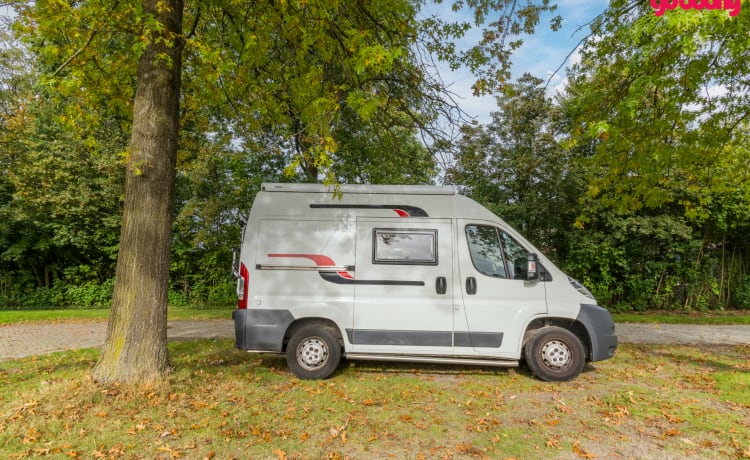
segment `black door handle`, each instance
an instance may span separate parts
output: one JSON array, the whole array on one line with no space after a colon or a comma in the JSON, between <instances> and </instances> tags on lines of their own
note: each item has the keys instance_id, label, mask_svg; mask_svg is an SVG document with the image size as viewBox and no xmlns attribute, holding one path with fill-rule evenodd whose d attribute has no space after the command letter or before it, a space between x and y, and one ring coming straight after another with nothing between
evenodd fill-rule
<instances>
[{"instance_id":1,"label":"black door handle","mask_svg":"<svg viewBox=\"0 0 750 460\"><path fill-rule=\"evenodd\" d=\"M437 294L441 295L446 294L447 290L447 281L445 277L439 276L436 280L436 290Z\"/></svg>"},{"instance_id":2,"label":"black door handle","mask_svg":"<svg viewBox=\"0 0 750 460\"><path fill-rule=\"evenodd\" d=\"M475 278L473 277L468 277L466 280L466 293L470 295L475 295L477 291L477 283Z\"/></svg>"}]
</instances>

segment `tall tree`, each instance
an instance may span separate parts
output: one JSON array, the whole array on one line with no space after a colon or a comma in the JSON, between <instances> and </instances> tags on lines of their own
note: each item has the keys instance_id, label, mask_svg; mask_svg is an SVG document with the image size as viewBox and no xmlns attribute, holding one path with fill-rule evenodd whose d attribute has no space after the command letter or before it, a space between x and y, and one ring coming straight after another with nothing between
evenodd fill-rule
<instances>
[{"instance_id":1,"label":"tall tree","mask_svg":"<svg viewBox=\"0 0 750 460\"><path fill-rule=\"evenodd\" d=\"M679 305L685 308L723 308L729 306L748 263L745 233L750 229L750 110L750 68L748 64L750 15L730 16L726 10L687 10L677 8L657 17L648 3L627 0L616 0L592 25L592 36L582 48L580 64L574 66L567 95L562 102L570 124L570 136L566 143L573 148L584 146L587 154L581 158L590 175L578 226L598 237L579 242L585 259L596 266L600 283L613 294L613 298L640 309L655 305Z\"/></svg>"},{"instance_id":2,"label":"tall tree","mask_svg":"<svg viewBox=\"0 0 750 460\"><path fill-rule=\"evenodd\" d=\"M544 81L526 73L514 83L506 84L503 95L497 97L499 111L492 112L492 122L486 126L463 126L461 140L458 145L457 164L449 170L449 180L467 187L467 193L489 206L498 215L520 230L548 253L563 257L568 232L576 215L576 201L581 192L582 180L579 172L571 163L566 151L559 143L560 128L556 123L556 108L545 93Z\"/></svg>"},{"instance_id":3,"label":"tall tree","mask_svg":"<svg viewBox=\"0 0 750 460\"><path fill-rule=\"evenodd\" d=\"M94 106L87 111L103 120L98 125L80 126L71 122L70 114L60 110L72 101L43 86L36 86L42 70L27 47L13 36L3 20L0 33L0 168L3 172L0 182L0 275L3 280L0 304L6 307L33 306L51 307L66 304L101 304L110 297L108 280L113 274L113 261L116 254L120 214L119 206L122 184L117 156L124 144L118 118L104 107Z\"/></svg>"},{"instance_id":4,"label":"tall tree","mask_svg":"<svg viewBox=\"0 0 750 460\"><path fill-rule=\"evenodd\" d=\"M94 377L101 382L151 382L160 380L168 370L167 341L167 293L174 198L176 157L178 145L180 85L183 45L182 26L183 0L145 0L142 4L147 40L139 62L137 78L138 83L133 106L133 129L126 164L124 204L115 286L106 339L101 357L94 370Z\"/></svg>"}]
</instances>

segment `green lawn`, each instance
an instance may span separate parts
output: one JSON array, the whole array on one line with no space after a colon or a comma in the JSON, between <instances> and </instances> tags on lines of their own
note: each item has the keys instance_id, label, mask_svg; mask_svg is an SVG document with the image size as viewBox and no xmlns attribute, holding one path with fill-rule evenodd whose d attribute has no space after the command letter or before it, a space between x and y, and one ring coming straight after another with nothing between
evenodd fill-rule
<instances>
[{"instance_id":1,"label":"green lawn","mask_svg":"<svg viewBox=\"0 0 750 460\"><path fill-rule=\"evenodd\" d=\"M750 311L728 311L697 314L689 314L670 312L622 313L612 314L616 322L655 323L686 324L734 324L745 325L750 324ZM59 310L0 310L0 324L33 321L71 321L101 319L107 319L109 309L61 309ZM201 309L170 307L169 312L169 319L173 320L184 319L231 319L232 305L224 308L208 309Z\"/></svg>"},{"instance_id":2,"label":"green lawn","mask_svg":"<svg viewBox=\"0 0 750 460\"><path fill-rule=\"evenodd\" d=\"M238 458L287 459L399 458L418 459L520 458L527 459L558 458L750 458L750 347L621 346L613 359L592 364L573 382L554 384L537 381L524 369L504 369L364 363L342 368L327 381L299 381L289 373L282 358L257 356L236 350L230 340L169 343L172 371L164 384L151 388L104 387L92 381L89 372L98 358L98 350L81 350L0 363L0 449L6 458Z\"/></svg>"},{"instance_id":3,"label":"green lawn","mask_svg":"<svg viewBox=\"0 0 750 460\"><path fill-rule=\"evenodd\" d=\"M0 324L39 321L53 322L54 321L74 321L97 320L107 319L109 313L109 309L57 309L55 310L0 310ZM234 307L229 307L218 309L195 309L174 307L170 307L168 313L169 320L193 319L231 319L231 314Z\"/></svg>"},{"instance_id":4,"label":"green lawn","mask_svg":"<svg viewBox=\"0 0 750 460\"><path fill-rule=\"evenodd\" d=\"M650 323L673 324L695 324L718 325L750 325L750 311L744 310L733 311L694 313L660 312L662 311L638 313L617 313L613 314L614 322L631 323Z\"/></svg>"}]
</instances>

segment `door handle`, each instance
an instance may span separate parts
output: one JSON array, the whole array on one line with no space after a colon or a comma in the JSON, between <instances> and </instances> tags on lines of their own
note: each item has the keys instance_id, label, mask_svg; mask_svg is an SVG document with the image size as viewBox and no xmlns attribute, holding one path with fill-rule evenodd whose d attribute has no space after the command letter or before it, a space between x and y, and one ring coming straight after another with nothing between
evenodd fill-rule
<instances>
[{"instance_id":1,"label":"door handle","mask_svg":"<svg viewBox=\"0 0 750 460\"><path fill-rule=\"evenodd\" d=\"M447 290L447 281L445 277L441 276L440 276L436 278L436 290L437 294L441 295L446 294Z\"/></svg>"},{"instance_id":2,"label":"door handle","mask_svg":"<svg viewBox=\"0 0 750 460\"><path fill-rule=\"evenodd\" d=\"M477 283L475 278L473 277L467 277L466 280L466 293L470 295L475 295L477 291Z\"/></svg>"}]
</instances>

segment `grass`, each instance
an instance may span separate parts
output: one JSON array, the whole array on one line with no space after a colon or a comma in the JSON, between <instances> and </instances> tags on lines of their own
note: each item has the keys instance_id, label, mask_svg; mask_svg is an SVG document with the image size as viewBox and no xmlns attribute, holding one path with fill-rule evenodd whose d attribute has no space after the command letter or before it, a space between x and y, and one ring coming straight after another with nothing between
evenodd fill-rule
<instances>
[{"instance_id":1,"label":"grass","mask_svg":"<svg viewBox=\"0 0 750 460\"><path fill-rule=\"evenodd\" d=\"M263 458L531 458L750 458L750 346L695 347L622 345L614 359L592 364L573 383L551 384L534 380L526 370L360 363L343 367L327 381L299 381L290 375L282 358L257 356L235 350L230 340L169 343L173 371L163 385L152 388L127 388L98 386L88 375L98 356L97 350L82 350L0 363L0 449L7 458Z\"/></svg>"},{"instance_id":2,"label":"grass","mask_svg":"<svg viewBox=\"0 0 750 460\"><path fill-rule=\"evenodd\" d=\"M0 310L0 324L31 322L83 321L88 320L102 320L107 319L110 309L55 309L53 310ZM231 314L233 307L210 309L198 309L175 307L170 307L168 311L168 316L169 320L203 319L231 319Z\"/></svg>"},{"instance_id":3,"label":"grass","mask_svg":"<svg viewBox=\"0 0 750 460\"><path fill-rule=\"evenodd\" d=\"M744 310L731 310L733 311L709 312L680 312L650 311L639 313L613 313L612 315L615 322L628 323L649 323L672 324L726 325L750 325L750 311Z\"/></svg>"},{"instance_id":4,"label":"grass","mask_svg":"<svg viewBox=\"0 0 750 460\"><path fill-rule=\"evenodd\" d=\"M613 313L614 322L630 323L698 324L750 325L750 311L733 311L702 313L681 313L660 311L639 313ZM54 310L0 310L0 324L37 321L73 321L106 319L109 313L109 309L58 309ZM169 307L169 320L194 319L230 319L233 306L228 306L224 308L206 309L197 309L181 307Z\"/></svg>"}]
</instances>

